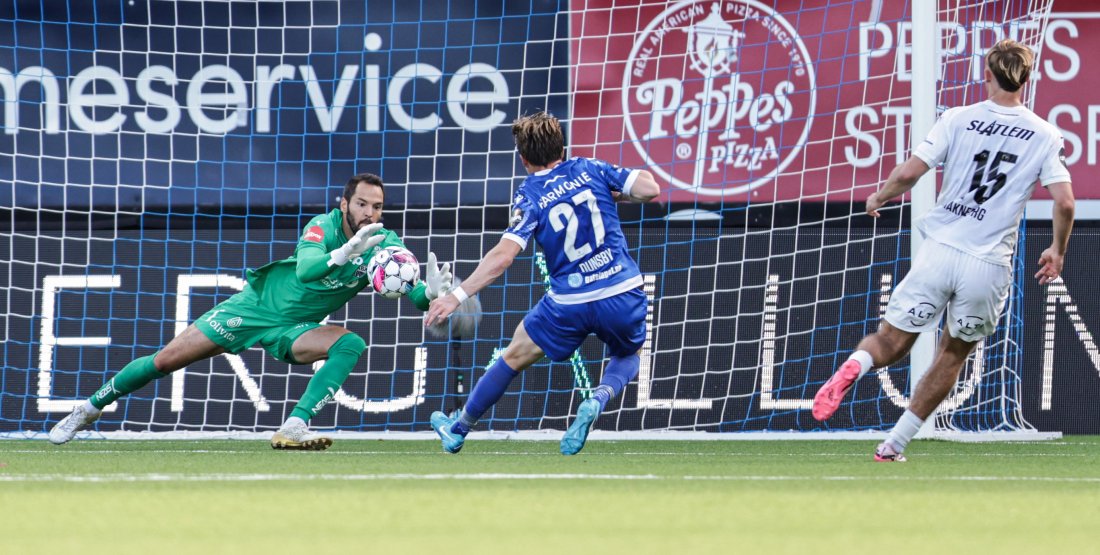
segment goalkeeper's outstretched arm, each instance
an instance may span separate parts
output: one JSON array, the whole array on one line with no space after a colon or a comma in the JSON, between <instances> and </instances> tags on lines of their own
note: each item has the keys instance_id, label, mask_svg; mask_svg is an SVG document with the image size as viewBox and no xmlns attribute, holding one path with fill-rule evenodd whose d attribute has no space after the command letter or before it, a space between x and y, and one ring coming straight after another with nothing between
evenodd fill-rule
<instances>
[{"instance_id":1,"label":"goalkeeper's outstretched arm","mask_svg":"<svg viewBox=\"0 0 1100 555\"><path fill-rule=\"evenodd\" d=\"M309 248L307 249L302 249L297 253L296 274L301 282L306 283L316 281L326 276L338 266L327 264L330 259L330 254L319 248Z\"/></svg>"},{"instance_id":2,"label":"goalkeeper's outstretched arm","mask_svg":"<svg viewBox=\"0 0 1100 555\"><path fill-rule=\"evenodd\" d=\"M428 261L426 265L425 279L417 283L407 296L419 310L425 311L429 308L430 302L452 290L453 276L450 269L450 263L444 263L441 267L434 252L429 252Z\"/></svg>"},{"instance_id":3,"label":"goalkeeper's outstretched arm","mask_svg":"<svg viewBox=\"0 0 1100 555\"><path fill-rule=\"evenodd\" d=\"M301 248L297 253L296 274L300 281L306 283L318 280L332 272L335 268L346 264L348 260L353 259L381 243L385 238L381 223L375 223L362 228L344 244L326 253L322 248Z\"/></svg>"}]
</instances>

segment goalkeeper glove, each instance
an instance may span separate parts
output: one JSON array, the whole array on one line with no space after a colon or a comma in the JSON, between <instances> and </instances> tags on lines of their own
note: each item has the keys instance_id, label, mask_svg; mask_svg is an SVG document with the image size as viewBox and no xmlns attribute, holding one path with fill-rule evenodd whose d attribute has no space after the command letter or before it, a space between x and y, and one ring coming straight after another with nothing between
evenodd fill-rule
<instances>
[{"instance_id":1,"label":"goalkeeper glove","mask_svg":"<svg viewBox=\"0 0 1100 555\"><path fill-rule=\"evenodd\" d=\"M425 282L426 287L425 294L430 301L448 293L452 287L453 277L451 272L449 263L444 263L441 268L438 264L436 256L433 252L429 252Z\"/></svg>"},{"instance_id":2,"label":"goalkeeper glove","mask_svg":"<svg viewBox=\"0 0 1100 555\"><path fill-rule=\"evenodd\" d=\"M350 260L357 258L383 241L385 237L384 234L374 234L383 228L382 223L373 223L362 228L351 238L345 244L330 252L329 266L342 266Z\"/></svg>"}]
</instances>

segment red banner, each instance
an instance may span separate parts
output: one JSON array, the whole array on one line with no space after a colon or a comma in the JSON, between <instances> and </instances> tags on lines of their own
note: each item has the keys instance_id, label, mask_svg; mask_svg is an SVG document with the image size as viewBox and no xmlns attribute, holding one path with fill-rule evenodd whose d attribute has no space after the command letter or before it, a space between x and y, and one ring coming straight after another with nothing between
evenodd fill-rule
<instances>
[{"instance_id":1,"label":"red banner","mask_svg":"<svg viewBox=\"0 0 1100 555\"><path fill-rule=\"evenodd\" d=\"M825 0L774 3L778 8L753 0L686 0L673 4L657 1L574 1L571 20L573 105L570 154L603 158L625 166L649 168L666 187L669 201L862 201L908 153L912 34L906 3L885 2L874 20L871 2L830 4ZM1036 112L1063 129L1078 198L1100 198L1095 187L1084 186L1095 180L1100 104L1090 105L1090 91L1100 90L1100 75L1083 71L1084 53L1100 51L1100 13L1083 12L1085 0L1056 1L1043 37L1040 61L1033 75ZM981 83L982 54L999 39L1034 36L1037 23L1025 17L995 19L994 13L1024 12L1020 2L998 2L984 13L953 13L956 22L940 22L946 83L956 86L940 97L945 107L970 103L985 98Z\"/></svg>"}]
</instances>

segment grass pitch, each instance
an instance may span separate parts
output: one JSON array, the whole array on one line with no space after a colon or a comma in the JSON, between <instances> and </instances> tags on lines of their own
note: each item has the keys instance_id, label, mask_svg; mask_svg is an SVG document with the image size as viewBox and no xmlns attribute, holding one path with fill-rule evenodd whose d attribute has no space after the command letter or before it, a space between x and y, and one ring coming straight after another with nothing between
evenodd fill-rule
<instances>
[{"instance_id":1,"label":"grass pitch","mask_svg":"<svg viewBox=\"0 0 1100 555\"><path fill-rule=\"evenodd\" d=\"M42 441L0 440L0 550L4 553L402 553L813 553L1100 553L1096 527L1100 520L1100 436L1087 436L1046 442L967 444L919 440L910 445L908 464L872 463L873 441L591 441L580 455L561 457L554 442L471 440L460 455L442 454L436 441L339 441L327 452L278 452L259 441L77 441L59 448Z\"/></svg>"}]
</instances>

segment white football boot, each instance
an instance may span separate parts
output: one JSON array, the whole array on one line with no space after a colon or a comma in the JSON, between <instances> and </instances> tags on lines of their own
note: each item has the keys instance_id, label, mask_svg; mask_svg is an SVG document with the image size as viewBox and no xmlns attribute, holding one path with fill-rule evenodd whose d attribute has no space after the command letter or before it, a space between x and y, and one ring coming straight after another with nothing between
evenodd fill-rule
<instances>
[{"instance_id":1,"label":"white football boot","mask_svg":"<svg viewBox=\"0 0 1100 555\"><path fill-rule=\"evenodd\" d=\"M333 442L330 438L317 435L311 432L305 422L297 421L284 423L280 429L273 434L271 441L272 449L289 450L308 450L319 451L324 450L331 446Z\"/></svg>"},{"instance_id":2,"label":"white football boot","mask_svg":"<svg viewBox=\"0 0 1100 555\"><path fill-rule=\"evenodd\" d=\"M74 409L69 415L64 418L49 431L49 441L54 444L59 445L66 443L73 439L76 433L95 421L100 417L101 411L87 409L86 404L81 404Z\"/></svg>"}]
</instances>

